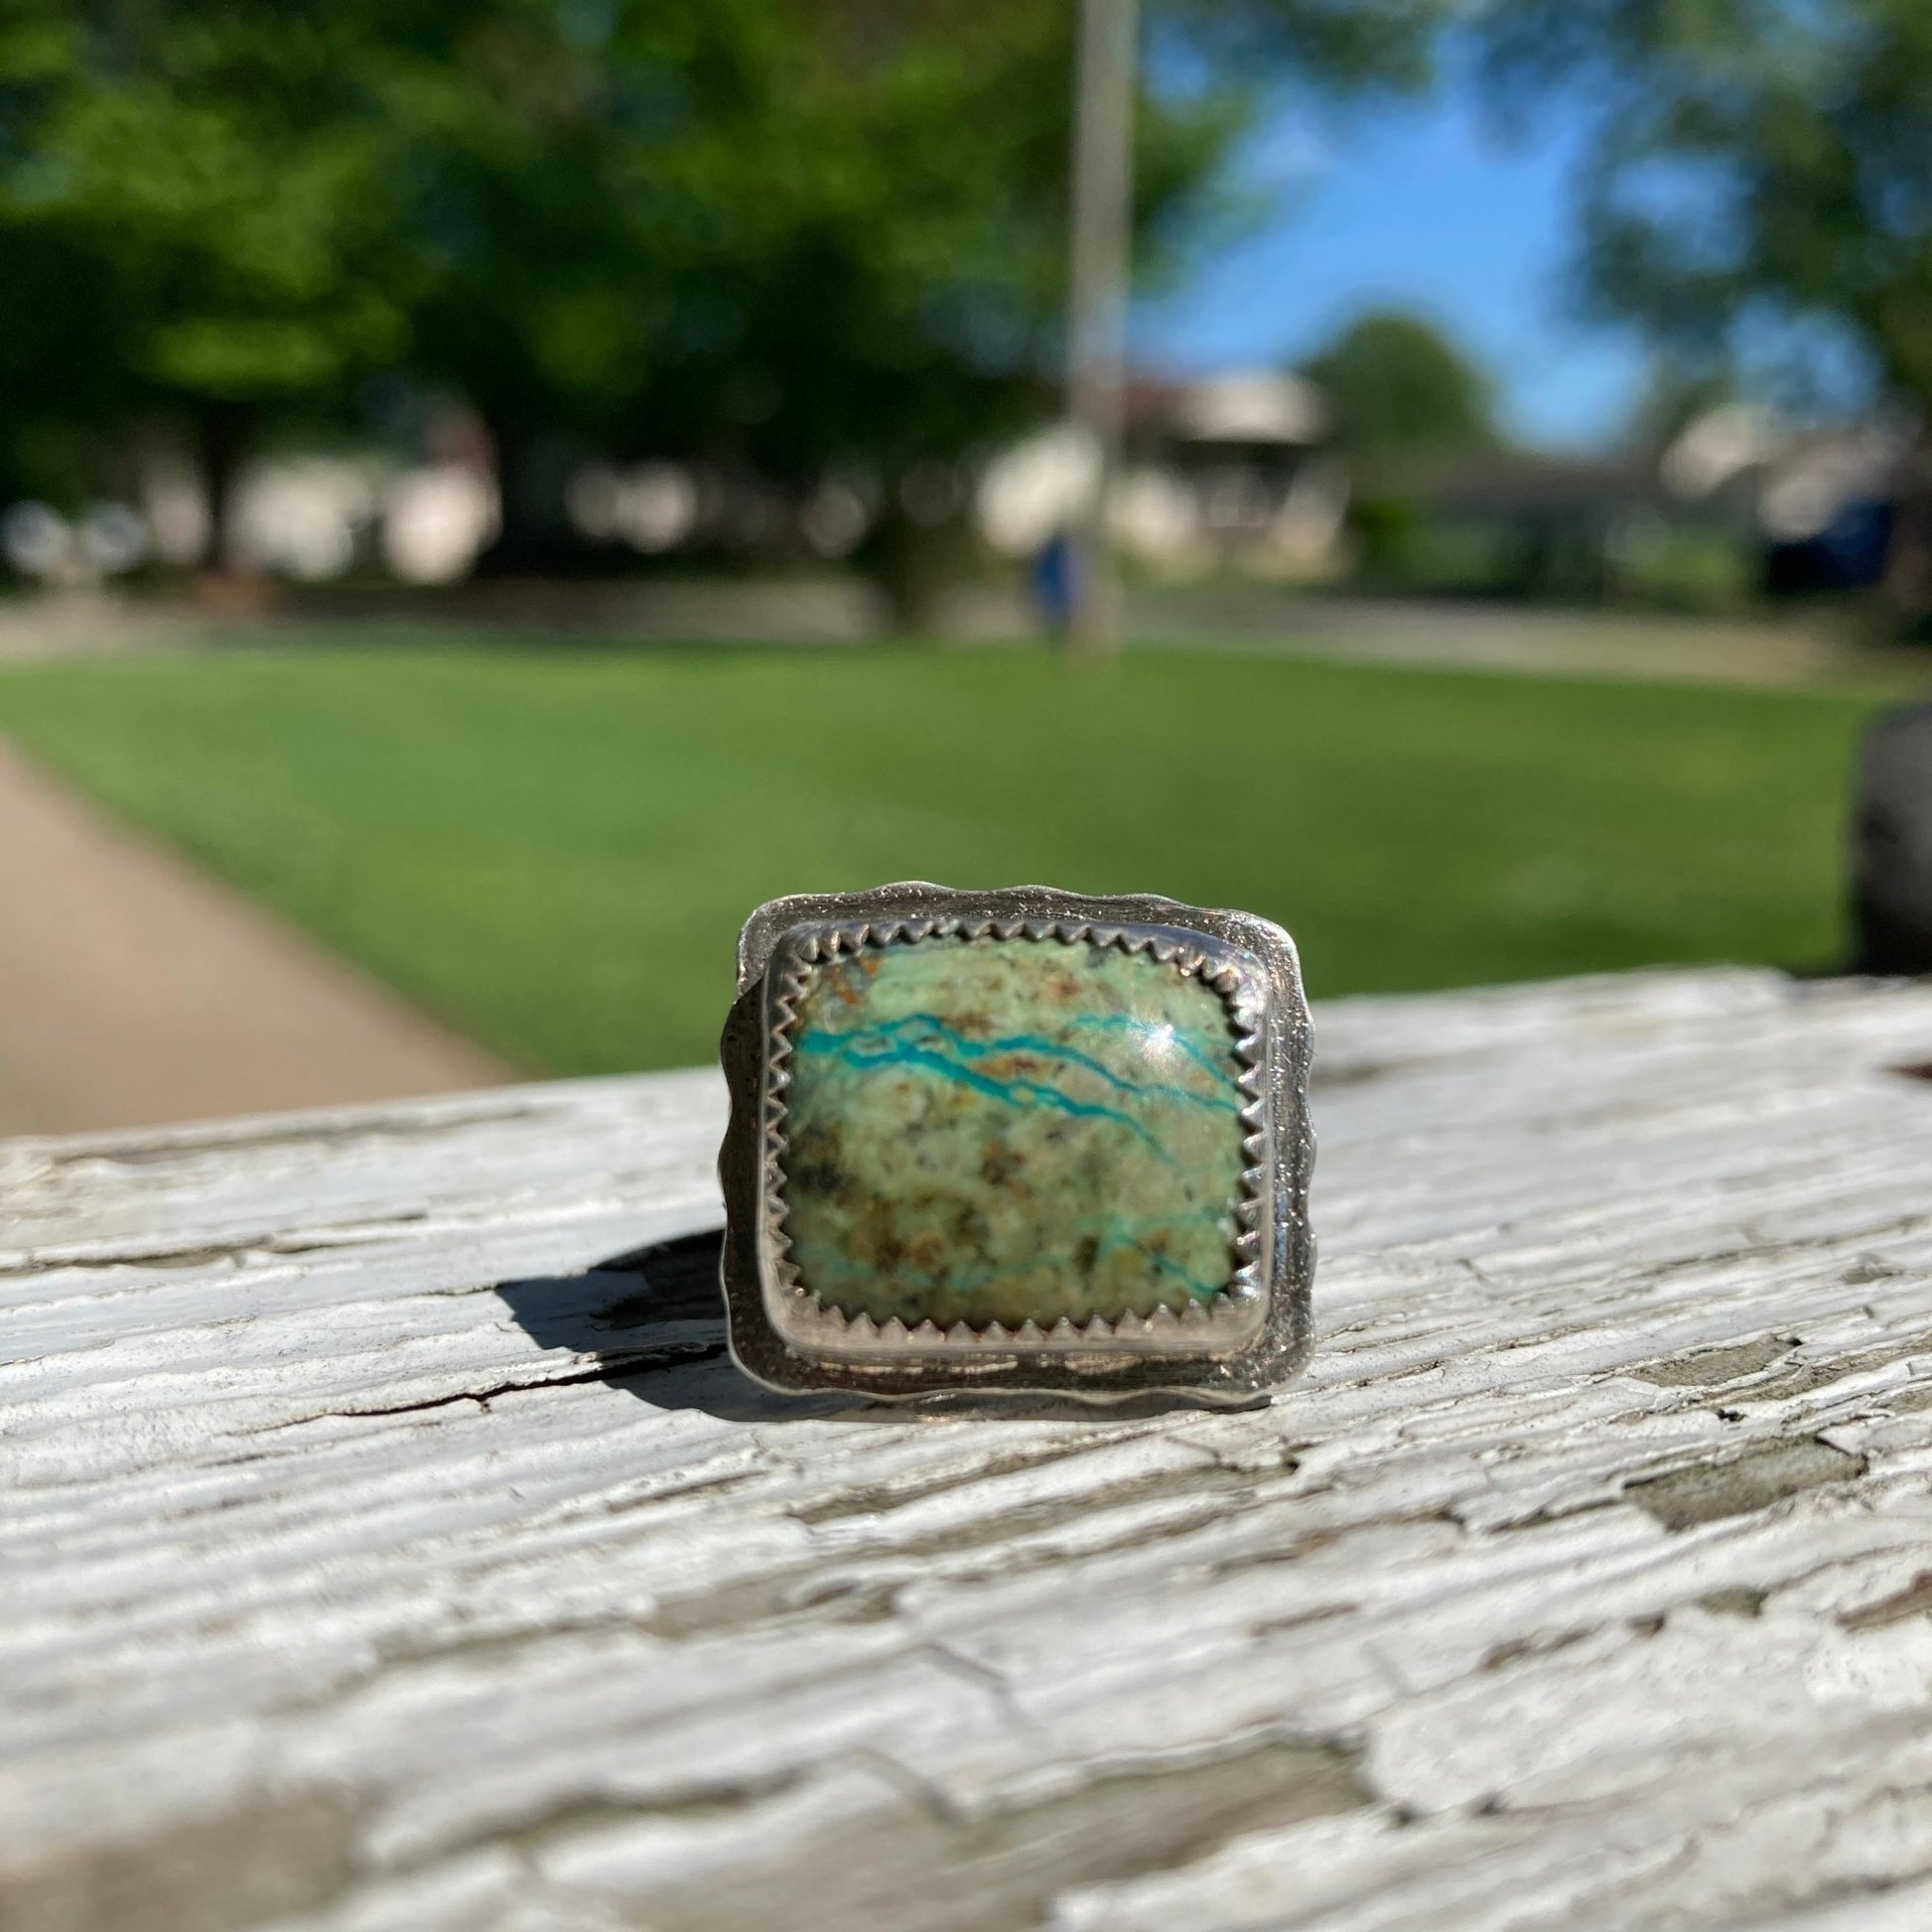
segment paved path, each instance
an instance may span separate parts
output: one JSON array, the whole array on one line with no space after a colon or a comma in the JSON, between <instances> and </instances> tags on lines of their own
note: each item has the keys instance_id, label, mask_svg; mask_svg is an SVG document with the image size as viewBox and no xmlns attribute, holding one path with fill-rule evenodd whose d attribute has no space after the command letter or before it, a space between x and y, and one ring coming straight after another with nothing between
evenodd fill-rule
<instances>
[{"instance_id":1,"label":"paved path","mask_svg":"<svg viewBox=\"0 0 1932 1932\"><path fill-rule=\"evenodd\" d=\"M1863 640L1850 627L1791 616L1708 620L1620 610L1573 610L1469 601L1286 596L1261 588L1145 593L1127 604L1129 643L1436 668L1514 672L1528 675L1711 683L1779 688L1848 687L1915 692L1932 679L1932 652Z\"/></svg>"},{"instance_id":2,"label":"paved path","mask_svg":"<svg viewBox=\"0 0 1932 1932\"><path fill-rule=\"evenodd\" d=\"M1932 680L1932 652L1863 638L1849 618L1793 610L1710 620L1622 609L1565 609L1515 603L1297 594L1261 585L1134 590L1126 599L1124 629L1129 644L1555 676L1608 677L1794 688L1842 686L1912 694ZM472 584L445 595L311 596L275 613L244 618L105 597L29 599L0 605L0 663L289 639L358 624L396 638L473 635L492 629L593 637L616 643L731 641L857 642L882 633L884 611L862 584L736 583ZM1010 586L963 590L946 602L941 633L960 643L1016 642L1035 634L1026 598Z\"/></svg>"},{"instance_id":3,"label":"paved path","mask_svg":"<svg viewBox=\"0 0 1932 1932\"><path fill-rule=\"evenodd\" d=\"M412 1009L391 992L325 953L246 899L150 842L112 825L0 744L0 1133L64 1132L343 1102L369 1101L501 1083L517 1071Z\"/></svg>"}]
</instances>

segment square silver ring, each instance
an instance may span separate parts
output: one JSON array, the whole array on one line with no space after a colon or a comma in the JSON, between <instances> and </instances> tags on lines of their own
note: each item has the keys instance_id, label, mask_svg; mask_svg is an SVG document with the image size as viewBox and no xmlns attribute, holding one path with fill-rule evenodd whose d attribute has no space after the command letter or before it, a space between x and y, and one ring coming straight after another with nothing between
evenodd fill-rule
<instances>
[{"instance_id":1,"label":"square silver ring","mask_svg":"<svg viewBox=\"0 0 1932 1932\"><path fill-rule=\"evenodd\" d=\"M785 1393L844 1391L895 1401L954 1394L1046 1394L1099 1400L1164 1393L1212 1404L1243 1404L1284 1384L1307 1358L1313 1250L1306 1200L1313 1148L1306 1095L1312 1035L1293 939L1253 913L1199 908L1159 897L1088 897L1037 886L972 893L907 882L853 894L789 896L759 906L740 933L736 998L720 1043L732 1109L720 1163L727 1217L722 1269L732 1353L746 1373Z\"/></svg>"}]
</instances>

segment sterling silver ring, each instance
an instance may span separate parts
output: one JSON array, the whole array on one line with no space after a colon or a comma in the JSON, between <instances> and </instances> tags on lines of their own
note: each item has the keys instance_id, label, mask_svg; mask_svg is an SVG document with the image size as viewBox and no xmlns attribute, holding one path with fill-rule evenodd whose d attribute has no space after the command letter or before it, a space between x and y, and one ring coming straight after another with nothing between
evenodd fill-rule
<instances>
[{"instance_id":1,"label":"sterling silver ring","mask_svg":"<svg viewBox=\"0 0 1932 1932\"><path fill-rule=\"evenodd\" d=\"M1251 913L1197 908L1159 897L1087 897L1039 887L971 893L908 882L858 894L789 896L759 906L740 934L736 998L721 1043L732 1109L720 1165L728 1215L722 1272L733 1356L755 1379L783 1392L846 1391L898 1400L952 1393L1041 1393L1104 1400L1157 1392L1217 1404L1248 1402L1287 1381L1308 1354L1313 1250L1306 1206L1312 1146L1306 1093L1312 1035L1294 942L1284 929Z\"/></svg>"}]
</instances>

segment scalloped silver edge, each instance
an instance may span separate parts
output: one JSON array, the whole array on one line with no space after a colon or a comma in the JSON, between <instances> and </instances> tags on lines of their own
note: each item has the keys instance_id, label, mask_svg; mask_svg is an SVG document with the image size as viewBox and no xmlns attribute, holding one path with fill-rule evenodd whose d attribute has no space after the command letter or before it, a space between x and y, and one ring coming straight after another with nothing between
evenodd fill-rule
<instances>
[{"instance_id":1,"label":"scalloped silver edge","mask_svg":"<svg viewBox=\"0 0 1932 1932\"><path fill-rule=\"evenodd\" d=\"M1211 1402L1247 1401L1291 1376L1307 1354L1312 1250L1305 1205L1312 1146L1305 1100L1311 1030L1293 942L1283 929L1248 913L1202 909L1151 896L1092 899L1037 886L972 894L914 882L852 895L794 896L758 907L740 935L738 995L721 1043L734 1110L720 1162L728 1211L723 1271L733 1356L756 1379L787 1392L839 1388L898 1400L956 1391L1052 1392L1104 1400L1157 1390ZM799 1283L783 1232L783 1090L793 1005L813 964L867 944L911 943L939 936L1120 945L1199 974L1228 1001L1250 1099L1236 1269L1228 1288L1197 1310L1022 1328L882 1324L825 1308Z\"/></svg>"}]
</instances>

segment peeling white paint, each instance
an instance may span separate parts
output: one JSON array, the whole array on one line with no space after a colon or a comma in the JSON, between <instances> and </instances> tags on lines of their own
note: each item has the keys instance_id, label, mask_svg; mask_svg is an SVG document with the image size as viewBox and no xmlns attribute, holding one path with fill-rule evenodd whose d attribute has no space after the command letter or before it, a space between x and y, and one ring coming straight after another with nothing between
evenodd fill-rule
<instances>
[{"instance_id":1,"label":"peeling white paint","mask_svg":"<svg viewBox=\"0 0 1932 1932\"><path fill-rule=\"evenodd\" d=\"M1932 1084L1889 1069L1932 1062L1932 988L1793 987L1768 974L1667 974L1327 1007L1317 1015L1317 1351L1305 1382L1260 1412L910 1414L788 1404L738 1379L705 1312L598 1327L641 1280L584 1269L715 1221L719 1086L698 1072L94 1140L0 1144L0 1924L108 1932L135 1882L154 1926L415 1932L744 1925L780 1910L790 1926L1320 1927L1322 1932L1696 1927L1877 1932L1932 1924ZM239 1868L233 1846L278 1847L288 1881Z\"/></svg>"}]
</instances>

